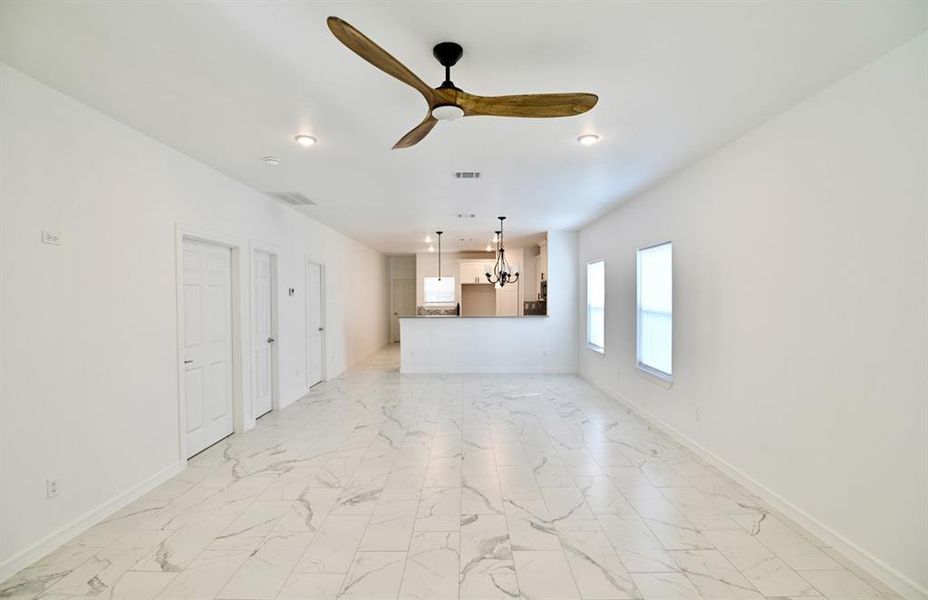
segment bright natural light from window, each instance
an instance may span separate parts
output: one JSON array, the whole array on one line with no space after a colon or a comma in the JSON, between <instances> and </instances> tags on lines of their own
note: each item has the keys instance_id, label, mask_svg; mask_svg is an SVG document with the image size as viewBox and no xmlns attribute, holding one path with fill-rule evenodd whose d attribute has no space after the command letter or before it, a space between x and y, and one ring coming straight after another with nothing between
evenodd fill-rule
<instances>
[{"instance_id":1,"label":"bright natural light from window","mask_svg":"<svg viewBox=\"0 0 928 600\"><path fill-rule=\"evenodd\" d=\"M424 300L426 304L439 303L453 303L455 300L455 277L442 277L439 281L439 277L424 277Z\"/></svg>"},{"instance_id":2,"label":"bright natural light from window","mask_svg":"<svg viewBox=\"0 0 928 600\"><path fill-rule=\"evenodd\" d=\"M598 261L587 264L587 330L588 334L587 339L588 345L595 350L604 351L605 346L604 335L605 289L604 274L604 261Z\"/></svg>"},{"instance_id":3,"label":"bright natural light from window","mask_svg":"<svg viewBox=\"0 0 928 600\"><path fill-rule=\"evenodd\" d=\"M670 379L672 372L672 246L670 242L638 250L637 273L638 277L637 334L637 360L639 366Z\"/></svg>"}]
</instances>

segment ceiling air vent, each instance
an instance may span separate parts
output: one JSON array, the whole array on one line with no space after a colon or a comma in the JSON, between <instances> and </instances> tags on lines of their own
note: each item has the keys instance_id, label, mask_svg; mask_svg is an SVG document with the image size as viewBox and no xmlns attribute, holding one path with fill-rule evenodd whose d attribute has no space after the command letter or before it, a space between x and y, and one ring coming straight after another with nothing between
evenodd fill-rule
<instances>
[{"instance_id":1,"label":"ceiling air vent","mask_svg":"<svg viewBox=\"0 0 928 600\"><path fill-rule=\"evenodd\" d=\"M466 180L475 180L481 178L481 172L477 171L455 171L454 174L455 179Z\"/></svg>"},{"instance_id":2,"label":"ceiling air vent","mask_svg":"<svg viewBox=\"0 0 928 600\"><path fill-rule=\"evenodd\" d=\"M269 192L268 195L274 198L282 201L292 206L315 206L317 203L301 194L297 192Z\"/></svg>"}]
</instances>

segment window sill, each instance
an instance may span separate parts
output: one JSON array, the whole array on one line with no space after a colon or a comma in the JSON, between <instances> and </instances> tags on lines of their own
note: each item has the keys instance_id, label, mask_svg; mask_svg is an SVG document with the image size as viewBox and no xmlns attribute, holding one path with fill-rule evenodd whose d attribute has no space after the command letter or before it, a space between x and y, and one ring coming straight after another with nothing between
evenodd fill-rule
<instances>
[{"instance_id":1,"label":"window sill","mask_svg":"<svg viewBox=\"0 0 928 600\"><path fill-rule=\"evenodd\" d=\"M598 354L603 355L605 354L605 349L602 347L587 343L587 349Z\"/></svg>"},{"instance_id":2,"label":"window sill","mask_svg":"<svg viewBox=\"0 0 928 600\"><path fill-rule=\"evenodd\" d=\"M637 367L638 375L657 384L666 389L670 389L673 385L673 380L671 376L642 364L638 362Z\"/></svg>"}]
</instances>

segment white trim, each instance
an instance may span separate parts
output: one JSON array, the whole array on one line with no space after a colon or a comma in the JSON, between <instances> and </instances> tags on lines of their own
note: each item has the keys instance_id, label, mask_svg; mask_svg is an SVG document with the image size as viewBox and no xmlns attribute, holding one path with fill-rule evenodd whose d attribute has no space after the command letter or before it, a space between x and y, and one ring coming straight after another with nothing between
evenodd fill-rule
<instances>
[{"instance_id":1,"label":"white trim","mask_svg":"<svg viewBox=\"0 0 928 600\"><path fill-rule=\"evenodd\" d=\"M3 581L60 547L88 529L102 521L130 503L186 469L187 460L178 460L165 468L127 490L78 517L63 527L49 534L33 544L0 563L0 581Z\"/></svg>"},{"instance_id":2,"label":"white trim","mask_svg":"<svg viewBox=\"0 0 928 600\"><path fill-rule=\"evenodd\" d=\"M636 365L638 375L644 378L668 389L672 387L673 383L673 379L672 376L650 366L640 362L639 361Z\"/></svg>"},{"instance_id":3,"label":"white trim","mask_svg":"<svg viewBox=\"0 0 928 600\"><path fill-rule=\"evenodd\" d=\"M767 487L689 437L616 391L582 372L580 376L664 433L679 445L692 452L758 497L766 507L793 521L839 552L856 566L909 600L928 600L928 590L884 562Z\"/></svg>"},{"instance_id":4,"label":"white trim","mask_svg":"<svg viewBox=\"0 0 928 600\"><path fill-rule=\"evenodd\" d=\"M271 299L271 336L276 340L271 348L271 359L272 367L271 374L272 400L271 411L280 410L279 348L280 344L279 327L279 246L267 243L251 240L249 244L249 305L254 311L255 303L254 287L256 277L254 266L255 254L259 252L269 255L270 259ZM249 364L252 374L255 368L254 359L257 340L254 339L254 323L249 319L248 337L249 341ZM252 381L251 399L257 396L256 382ZM252 423L259 417L254 414L253 401L250 413ZM254 316L249 312L249 317Z\"/></svg>"},{"instance_id":5,"label":"white trim","mask_svg":"<svg viewBox=\"0 0 928 600\"><path fill-rule=\"evenodd\" d=\"M240 433L253 428L255 423L250 410L251 401L250 370L243 367L250 364L250 346L244 343L244 332L250 331L250 293L243 284L244 273L250 273L250 267L245 262L250 255L244 251L249 247L245 240L197 227L189 226L178 222L175 226L175 271L177 330L176 349L178 396L178 459L187 460L186 417L186 402L184 386L184 355L183 244L185 239L229 248L231 253L231 294L233 390L233 432Z\"/></svg>"}]
</instances>

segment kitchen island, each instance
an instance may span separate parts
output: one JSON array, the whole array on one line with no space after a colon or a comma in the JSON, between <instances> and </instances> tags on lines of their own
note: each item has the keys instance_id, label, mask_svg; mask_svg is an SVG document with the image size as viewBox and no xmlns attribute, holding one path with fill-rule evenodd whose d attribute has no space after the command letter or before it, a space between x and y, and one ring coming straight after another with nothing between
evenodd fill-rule
<instances>
[{"instance_id":1,"label":"kitchen island","mask_svg":"<svg viewBox=\"0 0 928 600\"><path fill-rule=\"evenodd\" d=\"M515 317L499 316L418 316L400 317L401 339L401 373L475 373L516 372L535 373L544 372L557 373L574 372L576 368L576 348L568 347L551 331L552 321L544 315Z\"/></svg>"}]
</instances>

